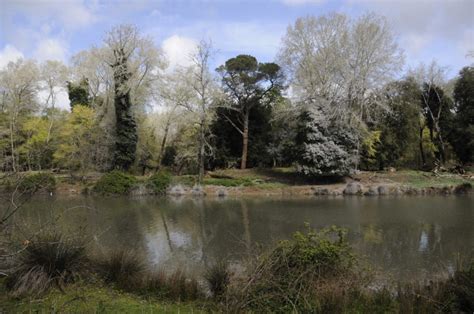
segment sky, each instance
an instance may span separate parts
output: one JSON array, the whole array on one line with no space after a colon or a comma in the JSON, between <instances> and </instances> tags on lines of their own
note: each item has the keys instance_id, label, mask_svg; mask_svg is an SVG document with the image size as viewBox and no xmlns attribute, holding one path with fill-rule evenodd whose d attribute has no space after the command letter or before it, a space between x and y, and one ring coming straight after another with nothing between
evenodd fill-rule
<instances>
[{"instance_id":1,"label":"sky","mask_svg":"<svg viewBox=\"0 0 474 314\"><path fill-rule=\"evenodd\" d=\"M40 61L51 59L63 60L66 64L74 54L95 45L100 45L106 31L118 24L127 23L136 24L143 34L149 36L163 49L172 65L179 64L186 65L188 56L197 42L202 39L211 40L217 52L214 62L216 66L223 63L229 58L243 53L254 55L261 62L275 61L281 39L289 25L294 23L297 18L312 15L317 16L332 12L342 12L354 18L369 11L386 16L396 35L400 46L405 50L406 70L423 62L428 63L435 59L440 65L448 67L449 76L454 77L462 67L472 63L473 59L467 57L468 52L474 50L474 0L240 0L101 0L0 0L0 68L19 57L36 59Z\"/></svg>"}]
</instances>

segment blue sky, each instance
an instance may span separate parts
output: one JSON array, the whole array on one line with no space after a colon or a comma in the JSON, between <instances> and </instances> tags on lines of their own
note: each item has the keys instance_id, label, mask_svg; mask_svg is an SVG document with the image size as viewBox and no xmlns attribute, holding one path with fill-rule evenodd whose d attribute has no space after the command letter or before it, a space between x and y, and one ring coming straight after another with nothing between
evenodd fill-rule
<instances>
[{"instance_id":1,"label":"blue sky","mask_svg":"<svg viewBox=\"0 0 474 314\"><path fill-rule=\"evenodd\" d=\"M0 0L0 67L17 57L35 58L40 60L59 59L67 63L71 56L79 51L101 43L105 31L119 23L132 23L137 25L143 33L152 37L157 45L162 47L172 63L185 63L188 53L195 43L203 38L212 39L214 46L218 51L214 64L221 64L228 58L241 53L252 54L262 61L273 61L277 53L281 38L285 33L287 27L299 17L309 15L319 15L335 11L354 16L370 11L386 16L392 25L400 45L405 51L407 67L436 59L441 65L449 67L449 75L453 76L464 66L474 61L466 57L468 51L474 50L474 0L319 0L192 0L188 1L132 0Z\"/></svg>"}]
</instances>

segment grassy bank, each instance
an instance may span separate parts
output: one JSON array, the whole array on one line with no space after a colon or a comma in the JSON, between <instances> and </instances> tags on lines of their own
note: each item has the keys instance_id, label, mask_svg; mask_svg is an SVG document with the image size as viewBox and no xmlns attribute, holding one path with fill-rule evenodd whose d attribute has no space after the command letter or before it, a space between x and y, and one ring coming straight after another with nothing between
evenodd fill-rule
<instances>
[{"instance_id":1,"label":"grassy bank","mask_svg":"<svg viewBox=\"0 0 474 314\"><path fill-rule=\"evenodd\" d=\"M38 297L13 298L8 295L3 284L0 283L0 312L5 313L192 313L199 313L204 312L204 306L197 303L185 302L187 303L168 302L151 298L144 298L131 293L127 293L98 283L92 284L78 283L68 286L61 290L57 288L53 288L45 294Z\"/></svg>"}]
</instances>

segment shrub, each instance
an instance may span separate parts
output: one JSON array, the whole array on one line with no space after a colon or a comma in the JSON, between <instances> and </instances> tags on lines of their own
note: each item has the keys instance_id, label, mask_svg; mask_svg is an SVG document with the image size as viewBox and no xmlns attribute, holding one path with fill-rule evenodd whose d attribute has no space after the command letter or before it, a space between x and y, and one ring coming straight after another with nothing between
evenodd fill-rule
<instances>
[{"instance_id":1,"label":"shrub","mask_svg":"<svg viewBox=\"0 0 474 314\"><path fill-rule=\"evenodd\" d=\"M227 264L223 261L221 261L208 268L204 276L204 277L208 284L211 292L213 296L217 298L222 296L226 291L228 285L230 281L230 273Z\"/></svg>"},{"instance_id":2,"label":"shrub","mask_svg":"<svg viewBox=\"0 0 474 314\"><path fill-rule=\"evenodd\" d=\"M38 191L45 191L50 192L54 191L56 185L56 181L53 175L48 173L38 173L36 174L28 175L20 181L18 187L19 191L23 193L32 194Z\"/></svg>"},{"instance_id":3,"label":"shrub","mask_svg":"<svg viewBox=\"0 0 474 314\"><path fill-rule=\"evenodd\" d=\"M104 174L97 182L94 187L94 191L101 194L108 195L116 195L125 194L129 193L134 186L137 182L137 180L134 176L124 173L120 171L114 170L114 171Z\"/></svg>"},{"instance_id":4,"label":"shrub","mask_svg":"<svg viewBox=\"0 0 474 314\"><path fill-rule=\"evenodd\" d=\"M80 241L66 238L61 234L57 232L47 232L41 234L35 239L30 242L18 256L15 262L15 267L12 274L7 277L6 286L14 296L19 296L29 294L39 294L48 290L50 287L55 286L62 288L65 284L73 282L81 276L88 268L88 260L86 256L84 244Z\"/></svg>"},{"instance_id":5,"label":"shrub","mask_svg":"<svg viewBox=\"0 0 474 314\"><path fill-rule=\"evenodd\" d=\"M140 283L141 277L146 268L139 257L134 251L119 250L111 253L107 256L98 261L98 271L102 278L108 283L112 283L117 285L117 287L125 290L130 289L135 289Z\"/></svg>"},{"instance_id":6,"label":"shrub","mask_svg":"<svg viewBox=\"0 0 474 314\"><path fill-rule=\"evenodd\" d=\"M272 251L257 258L256 265L250 266L250 272L245 279L243 284L230 292L228 310L232 311L279 312L313 312L342 311L344 305L354 298L350 295L358 294L363 281L355 269L356 261L347 242L345 230L333 227L317 232L309 228L306 233L296 232L292 240L280 242Z\"/></svg>"},{"instance_id":7,"label":"shrub","mask_svg":"<svg viewBox=\"0 0 474 314\"><path fill-rule=\"evenodd\" d=\"M148 181L149 181L149 186L153 189L155 193L161 194L165 193L167 188L170 184L172 179L171 174L165 171L159 171L151 176Z\"/></svg>"}]
</instances>

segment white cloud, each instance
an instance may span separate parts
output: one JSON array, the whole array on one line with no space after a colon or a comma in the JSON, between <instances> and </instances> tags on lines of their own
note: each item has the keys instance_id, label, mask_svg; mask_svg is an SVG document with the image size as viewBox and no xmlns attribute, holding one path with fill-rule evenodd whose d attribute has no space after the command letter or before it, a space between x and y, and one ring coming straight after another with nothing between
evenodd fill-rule
<instances>
[{"instance_id":1,"label":"white cloud","mask_svg":"<svg viewBox=\"0 0 474 314\"><path fill-rule=\"evenodd\" d=\"M70 109L70 103L68 94L65 88L57 88L56 86L55 91L56 95L55 108L66 109ZM40 90L38 93L38 99L40 103L44 106L45 106L47 100L49 95L49 91L45 90ZM52 104L48 104L49 107Z\"/></svg>"},{"instance_id":2,"label":"white cloud","mask_svg":"<svg viewBox=\"0 0 474 314\"><path fill-rule=\"evenodd\" d=\"M39 41L35 50L35 56L39 61L50 60L57 60L65 62L66 60L67 49L64 43L57 39L51 38L47 38Z\"/></svg>"},{"instance_id":3,"label":"white cloud","mask_svg":"<svg viewBox=\"0 0 474 314\"><path fill-rule=\"evenodd\" d=\"M12 18L19 15L27 18L32 27L38 26L46 21L60 21L62 25L58 25L70 30L77 29L86 26L88 26L97 21L98 19L91 6L88 6L86 2L82 0L68 0L66 1L6 1L2 2L2 9L4 12L6 18Z\"/></svg>"},{"instance_id":4,"label":"white cloud","mask_svg":"<svg viewBox=\"0 0 474 314\"><path fill-rule=\"evenodd\" d=\"M190 57L195 50L197 46L197 41L191 38L176 35L172 35L174 36L169 37L163 41L162 48L167 57L169 62L170 68L173 68L178 65L181 66L189 66L191 63Z\"/></svg>"},{"instance_id":5,"label":"white cloud","mask_svg":"<svg viewBox=\"0 0 474 314\"><path fill-rule=\"evenodd\" d=\"M394 30L399 36L401 47L406 51L408 64L417 61L429 62L432 58L453 66L454 71L464 63L464 56L469 48L473 46L474 21L472 17L474 10L474 0L468 0L372 0L345 0L345 10L354 13L362 13L366 11L371 11L387 17Z\"/></svg>"},{"instance_id":6,"label":"white cloud","mask_svg":"<svg viewBox=\"0 0 474 314\"><path fill-rule=\"evenodd\" d=\"M13 46L8 44L0 51L0 69L4 68L8 63L12 61L16 61L17 59L24 58L24 54Z\"/></svg>"},{"instance_id":7,"label":"white cloud","mask_svg":"<svg viewBox=\"0 0 474 314\"><path fill-rule=\"evenodd\" d=\"M68 94L65 90L61 90L57 95L57 101L56 99L57 104L55 105L59 108L64 109L70 109L70 102Z\"/></svg>"},{"instance_id":8,"label":"white cloud","mask_svg":"<svg viewBox=\"0 0 474 314\"><path fill-rule=\"evenodd\" d=\"M470 52L473 51L474 51L474 29L469 30L465 31L461 42L459 44L459 48L461 52L462 53L466 55Z\"/></svg>"},{"instance_id":9,"label":"white cloud","mask_svg":"<svg viewBox=\"0 0 474 314\"><path fill-rule=\"evenodd\" d=\"M432 41L432 37L428 35L423 36L423 35L418 34L414 33L411 33L406 35L401 38L401 47L402 47L406 50L412 55L414 56L418 56L428 44Z\"/></svg>"},{"instance_id":10,"label":"white cloud","mask_svg":"<svg viewBox=\"0 0 474 314\"><path fill-rule=\"evenodd\" d=\"M325 2L327 0L281 0L283 4L291 6L303 5L310 4L321 4Z\"/></svg>"}]
</instances>

